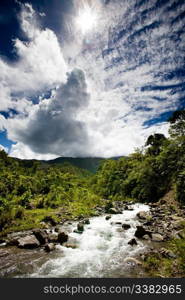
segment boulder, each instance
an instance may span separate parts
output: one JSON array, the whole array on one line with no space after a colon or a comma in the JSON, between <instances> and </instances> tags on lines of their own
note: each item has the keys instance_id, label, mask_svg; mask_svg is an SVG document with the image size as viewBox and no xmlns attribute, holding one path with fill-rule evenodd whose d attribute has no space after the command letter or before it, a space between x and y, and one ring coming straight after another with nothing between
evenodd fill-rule
<instances>
[{"instance_id":1,"label":"boulder","mask_svg":"<svg viewBox=\"0 0 185 300\"><path fill-rule=\"evenodd\" d=\"M83 222L83 224L89 225L90 224L90 220L88 219L84 219Z\"/></svg>"},{"instance_id":2,"label":"boulder","mask_svg":"<svg viewBox=\"0 0 185 300\"><path fill-rule=\"evenodd\" d=\"M129 245L133 246L138 244L135 238L131 239L128 243Z\"/></svg>"},{"instance_id":3,"label":"boulder","mask_svg":"<svg viewBox=\"0 0 185 300\"><path fill-rule=\"evenodd\" d=\"M52 243L48 243L50 244L46 244L44 248L44 249L46 252L50 252L54 250L55 250L55 245Z\"/></svg>"},{"instance_id":4,"label":"boulder","mask_svg":"<svg viewBox=\"0 0 185 300\"><path fill-rule=\"evenodd\" d=\"M135 236L138 238L143 238L144 235L149 234L147 235L151 236L151 232L147 231L143 226L137 226L137 230L135 232Z\"/></svg>"},{"instance_id":5,"label":"boulder","mask_svg":"<svg viewBox=\"0 0 185 300\"><path fill-rule=\"evenodd\" d=\"M62 244L65 242L67 242L68 239L68 235L64 232L59 232L58 237L58 241L61 245Z\"/></svg>"},{"instance_id":6,"label":"boulder","mask_svg":"<svg viewBox=\"0 0 185 300\"><path fill-rule=\"evenodd\" d=\"M152 241L157 242L162 242L164 239L162 235L158 233L152 233L151 236Z\"/></svg>"},{"instance_id":7,"label":"boulder","mask_svg":"<svg viewBox=\"0 0 185 300\"><path fill-rule=\"evenodd\" d=\"M19 248L32 249L36 248L40 246L40 244L37 238L33 235L31 235L18 239L18 246Z\"/></svg>"},{"instance_id":8,"label":"boulder","mask_svg":"<svg viewBox=\"0 0 185 300\"><path fill-rule=\"evenodd\" d=\"M77 230L81 232L85 231L84 230L84 224L81 222L80 221L77 225Z\"/></svg>"},{"instance_id":9,"label":"boulder","mask_svg":"<svg viewBox=\"0 0 185 300\"><path fill-rule=\"evenodd\" d=\"M113 207L109 209L109 213L112 214L119 214L120 212L120 211Z\"/></svg>"},{"instance_id":10,"label":"boulder","mask_svg":"<svg viewBox=\"0 0 185 300\"><path fill-rule=\"evenodd\" d=\"M150 220L151 219L151 215L147 212L145 211L141 211L137 213L137 217L142 220Z\"/></svg>"},{"instance_id":11,"label":"boulder","mask_svg":"<svg viewBox=\"0 0 185 300\"><path fill-rule=\"evenodd\" d=\"M132 227L128 224L122 224L122 228L125 230L127 230Z\"/></svg>"},{"instance_id":12,"label":"boulder","mask_svg":"<svg viewBox=\"0 0 185 300\"><path fill-rule=\"evenodd\" d=\"M48 241L52 243L56 243L58 240L58 234L54 232L50 233L48 235Z\"/></svg>"},{"instance_id":13,"label":"boulder","mask_svg":"<svg viewBox=\"0 0 185 300\"><path fill-rule=\"evenodd\" d=\"M112 216L108 215L105 217L105 220L109 220L111 217Z\"/></svg>"},{"instance_id":14,"label":"boulder","mask_svg":"<svg viewBox=\"0 0 185 300\"><path fill-rule=\"evenodd\" d=\"M35 229L34 231L33 229L33 233L34 235L40 243L41 245L45 245L43 244L47 243L48 239L48 237L45 231L39 229Z\"/></svg>"}]
</instances>

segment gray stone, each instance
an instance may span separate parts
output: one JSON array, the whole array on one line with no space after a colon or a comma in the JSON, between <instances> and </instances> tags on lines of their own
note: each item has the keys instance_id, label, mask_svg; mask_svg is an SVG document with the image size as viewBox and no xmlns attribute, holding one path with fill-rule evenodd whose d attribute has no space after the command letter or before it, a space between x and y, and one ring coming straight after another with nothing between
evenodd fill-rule
<instances>
[{"instance_id":1,"label":"gray stone","mask_svg":"<svg viewBox=\"0 0 185 300\"><path fill-rule=\"evenodd\" d=\"M44 248L44 249L46 252L50 252L54 250L55 250L55 245L52 243L48 243L50 244L46 244Z\"/></svg>"},{"instance_id":2,"label":"gray stone","mask_svg":"<svg viewBox=\"0 0 185 300\"><path fill-rule=\"evenodd\" d=\"M150 220L151 219L151 215L147 212L143 211L141 211L137 213L137 217L142 220Z\"/></svg>"},{"instance_id":3,"label":"gray stone","mask_svg":"<svg viewBox=\"0 0 185 300\"><path fill-rule=\"evenodd\" d=\"M164 239L162 235L157 233L152 233L151 237L152 239L152 241L157 242L162 242Z\"/></svg>"},{"instance_id":4,"label":"gray stone","mask_svg":"<svg viewBox=\"0 0 185 300\"><path fill-rule=\"evenodd\" d=\"M34 235L31 235L18 239L18 246L19 248L32 249L36 248L40 246L40 244L36 237Z\"/></svg>"}]
</instances>

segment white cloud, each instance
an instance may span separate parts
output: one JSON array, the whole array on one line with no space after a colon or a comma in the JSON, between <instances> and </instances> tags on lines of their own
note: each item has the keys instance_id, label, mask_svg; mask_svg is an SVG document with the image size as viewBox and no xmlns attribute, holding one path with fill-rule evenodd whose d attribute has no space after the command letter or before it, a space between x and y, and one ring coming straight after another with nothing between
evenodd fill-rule
<instances>
[{"instance_id":1,"label":"white cloud","mask_svg":"<svg viewBox=\"0 0 185 300\"><path fill-rule=\"evenodd\" d=\"M27 43L15 39L15 48L21 59L14 65L9 65L0 59L0 76L2 84L2 107L17 108L22 114L6 121L2 119L8 129L8 137L18 143L12 147L11 155L24 158L48 159L63 155L68 156L102 156L107 157L119 155L126 155L144 144L147 136L156 132L167 134L168 124L164 123L145 128L142 123L156 118L161 114L176 109L179 95L172 92L172 88L162 89L166 86L175 85L181 83L178 78L167 79L157 75L160 71L162 75L171 71L182 63L181 43L170 39L171 29L170 22L174 17L174 12L170 12L168 20L163 17L164 8L152 10L155 1L151 0L135 11L134 5L135 1L110 1L108 6L101 6L99 0L93 0L93 5L97 4L99 25L85 37L75 31L76 37L74 41L61 47L53 31L47 29L41 30L37 22L36 14L30 4L24 5L20 18L23 30L31 40ZM39 92L54 88L59 87L47 101L40 95L40 103L35 105L28 101L27 96L34 95ZM84 80L77 80L78 84L69 84L70 73L76 67L84 71L85 75ZM148 18L142 19L139 13L148 8ZM142 89L148 86L160 86L160 89ZM18 101L16 97L12 98L11 93L21 94ZM66 81L66 70L69 70L68 81ZM160 27L155 22L161 22ZM178 65L175 59L178 55ZM88 92L91 97L86 97ZM65 62L63 57L64 52Z\"/></svg>"},{"instance_id":2,"label":"white cloud","mask_svg":"<svg viewBox=\"0 0 185 300\"><path fill-rule=\"evenodd\" d=\"M39 29L37 22L35 20L35 13L31 5L25 4L23 7L20 17L22 28L30 39L29 42L24 42L18 39L14 41L15 50L19 56L19 60L13 64L9 64L1 58L0 61L0 80L1 84L0 89L0 110L5 110L14 106L15 95L21 96L19 95L29 96L34 95L38 92L44 91L46 89L50 89L63 82L65 82L67 69L59 43L54 32L48 29L43 30Z\"/></svg>"}]
</instances>

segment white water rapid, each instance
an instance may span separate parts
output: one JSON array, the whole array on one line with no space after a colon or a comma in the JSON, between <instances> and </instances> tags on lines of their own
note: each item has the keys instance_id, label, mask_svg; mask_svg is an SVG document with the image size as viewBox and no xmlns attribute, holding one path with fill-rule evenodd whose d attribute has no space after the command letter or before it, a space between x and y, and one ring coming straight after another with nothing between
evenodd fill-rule
<instances>
[{"instance_id":1,"label":"white water rapid","mask_svg":"<svg viewBox=\"0 0 185 300\"><path fill-rule=\"evenodd\" d=\"M128 257L132 257L143 251L146 246L141 241L137 241L139 245L133 246L128 245L128 241L135 237L134 236L136 226L140 224L136 215L139 211L149 211L149 206L142 204L135 204L131 206L133 209L132 211L124 210L122 214L112 215L111 219L105 221L105 216L96 217L90 218L90 224L85 226L84 232L82 234L74 233L73 230L76 229L76 223L72 223L68 228L69 234L69 239L75 240L77 248L73 249L62 246L57 246L57 255L53 258L51 258L33 273L29 276L34 277L67 277L71 278L94 277L127 277L128 262L126 262ZM122 225L124 223L128 224L132 227L127 230L122 229ZM119 221L121 224L114 224Z\"/></svg>"}]
</instances>

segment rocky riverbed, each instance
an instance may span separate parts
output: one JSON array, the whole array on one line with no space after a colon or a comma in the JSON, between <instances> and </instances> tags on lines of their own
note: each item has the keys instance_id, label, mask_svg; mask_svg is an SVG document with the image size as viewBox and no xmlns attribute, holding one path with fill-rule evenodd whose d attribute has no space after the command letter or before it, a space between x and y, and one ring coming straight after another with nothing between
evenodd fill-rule
<instances>
[{"instance_id":1,"label":"rocky riverbed","mask_svg":"<svg viewBox=\"0 0 185 300\"><path fill-rule=\"evenodd\" d=\"M0 249L0 277L146 277L147 275L143 267L143 262L150 253L157 251L168 257L175 258L175 254L165 249L165 242L175 237L180 239L183 238L183 227L182 223L184 220L183 210L179 213L170 211L166 211L166 205L152 204L148 205L117 202L114 206L109 205L103 208L99 207L96 208L95 216L89 219L81 217L78 221L67 221L60 224L54 224L51 217L45 219L46 229L37 229L32 231L28 231L9 234L1 240Z\"/></svg>"}]
</instances>

